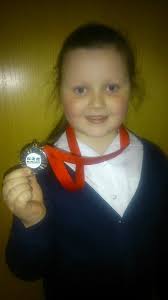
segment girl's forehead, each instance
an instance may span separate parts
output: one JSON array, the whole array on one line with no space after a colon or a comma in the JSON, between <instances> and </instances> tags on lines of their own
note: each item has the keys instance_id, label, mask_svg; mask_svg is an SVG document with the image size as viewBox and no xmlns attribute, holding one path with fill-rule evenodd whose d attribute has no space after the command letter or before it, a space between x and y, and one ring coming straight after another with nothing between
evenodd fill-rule
<instances>
[{"instance_id":1,"label":"girl's forehead","mask_svg":"<svg viewBox=\"0 0 168 300\"><path fill-rule=\"evenodd\" d=\"M81 59L88 60L99 60L101 61L102 59L119 61L123 60L123 57L120 52L116 48L112 47L101 47L97 48L80 48L69 50L66 54L64 58L64 63L69 63L72 61L80 61Z\"/></svg>"},{"instance_id":2,"label":"girl's forehead","mask_svg":"<svg viewBox=\"0 0 168 300\"><path fill-rule=\"evenodd\" d=\"M91 76L91 77L96 76L100 73L103 75L107 74L107 76L115 75L124 77L127 76L127 70L125 61L120 52L113 47L109 48L97 48L85 49L81 48L69 51L66 55L63 63L63 67L62 71L63 73L63 77L74 78L76 75L76 78Z\"/></svg>"}]
</instances>

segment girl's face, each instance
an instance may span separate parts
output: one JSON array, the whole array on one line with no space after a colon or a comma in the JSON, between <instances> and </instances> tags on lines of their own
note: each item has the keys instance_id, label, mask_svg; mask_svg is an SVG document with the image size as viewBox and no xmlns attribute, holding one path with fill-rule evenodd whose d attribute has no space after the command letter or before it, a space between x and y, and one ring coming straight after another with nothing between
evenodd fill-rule
<instances>
[{"instance_id":1,"label":"girl's face","mask_svg":"<svg viewBox=\"0 0 168 300\"><path fill-rule=\"evenodd\" d=\"M80 48L68 52L65 57L62 70L62 80L60 88L60 96L66 118L71 126L73 127L76 133L77 137L88 144L100 141L105 141L110 143L112 139L116 134L118 129L123 122L126 116L130 94L130 83L126 66L124 60L118 51L114 48L104 48L88 49Z\"/></svg>"}]
</instances>

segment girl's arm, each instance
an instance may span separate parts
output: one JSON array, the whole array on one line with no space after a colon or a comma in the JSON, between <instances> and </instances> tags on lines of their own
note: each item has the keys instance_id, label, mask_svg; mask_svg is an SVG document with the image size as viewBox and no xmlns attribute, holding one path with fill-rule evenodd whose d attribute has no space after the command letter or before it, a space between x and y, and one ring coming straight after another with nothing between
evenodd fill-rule
<instances>
[{"instance_id":1,"label":"girl's arm","mask_svg":"<svg viewBox=\"0 0 168 300\"><path fill-rule=\"evenodd\" d=\"M46 206L46 214L44 218L38 223L27 228L23 224L20 219L14 216L6 248L6 261L8 265L10 270L18 277L24 280L35 280L48 275L53 270L53 265L57 264L58 255L57 254L58 248L55 241L57 236L56 230L56 226L53 225L54 215L53 201L50 201L49 192L51 188L48 182L50 178L49 174L39 174L38 179L39 183L43 189L45 206Z\"/></svg>"},{"instance_id":2,"label":"girl's arm","mask_svg":"<svg viewBox=\"0 0 168 300\"><path fill-rule=\"evenodd\" d=\"M8 265L10 270L18 277L24 280L32 280L39 279L44 276L51 272L52 267L53 263L57 258L56 250L54 250L53 234L52 229L51 222L48 213L45 218L37 224L34 225L28 228L25 228L18 218L14 217L12 226L8 242L6 248L6 261Z\"/></svg>"}]
</instances>

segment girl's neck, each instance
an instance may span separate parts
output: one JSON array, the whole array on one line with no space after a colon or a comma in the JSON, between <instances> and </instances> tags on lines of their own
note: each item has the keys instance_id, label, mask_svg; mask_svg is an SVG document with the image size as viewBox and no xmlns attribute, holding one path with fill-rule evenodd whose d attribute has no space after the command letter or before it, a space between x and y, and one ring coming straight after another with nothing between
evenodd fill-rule
<instances>
[{"instance_id":1,"label":"girl's neck","mask_svg":"<svg viewBox=\"0 0 168 300\"><path fill-rule=\"evenodd\" d=\"M108 147L113 141L117 135L119 131L117 130L115 130L110 133L110 134L103 137L91 137L76 133L76 137L82 142L90 147L99 154L102 156Z\"/></svg>"}]
</instances>

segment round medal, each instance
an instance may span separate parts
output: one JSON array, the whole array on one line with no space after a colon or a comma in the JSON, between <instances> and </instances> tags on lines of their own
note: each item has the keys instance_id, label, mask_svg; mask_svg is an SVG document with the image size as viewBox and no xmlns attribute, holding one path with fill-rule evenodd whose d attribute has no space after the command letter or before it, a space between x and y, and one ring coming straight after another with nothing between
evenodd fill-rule
<instances>
[{"instance_id":1,"label":"round medal","mask_svg":"<svg viewBox=\"0 0 168 300\"><path fill-rule=\"evenodd\" d=\"M21 152L20 157L21 165L24 167L28 167L32 169L34 173L35 173L47 167L47 157L45 153L36 141L34 141L34 142L25 147L24 148Z\"/></svg>"}]
</instances>

